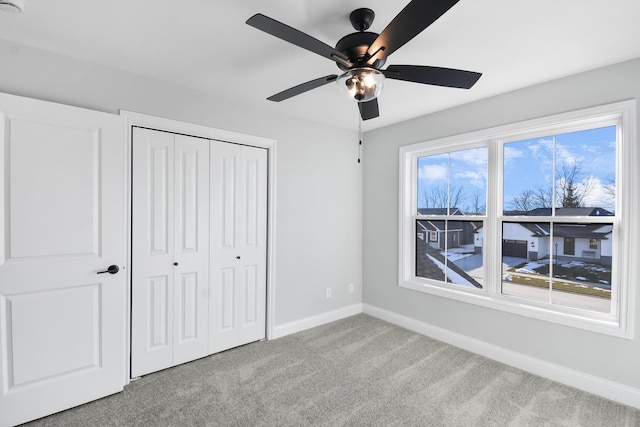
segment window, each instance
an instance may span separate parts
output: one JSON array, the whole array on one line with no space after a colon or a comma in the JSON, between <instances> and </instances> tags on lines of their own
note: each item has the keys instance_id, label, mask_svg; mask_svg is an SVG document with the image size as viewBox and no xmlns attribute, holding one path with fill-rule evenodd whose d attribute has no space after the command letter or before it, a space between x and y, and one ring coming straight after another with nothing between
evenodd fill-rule
<instances>
[{"instance_id":1,"label":"window","mask_svg":"<svg viewBox=\"0 0 640 427\"><path fill-rule=\"evenodd\" d=\"M469 264L469 255L475 252L475 235L477 230L482 227L486 204L487 147L473 147L457 151L423 156L417 158L417 189L416 200L417 212L415 225L417 232L429 231L429 243L415 238L416 249L415 276L476 289L482 289L483 274L481 257L474 257L473 269Z\"/></svg>"},{"instance_id":2,"label":"window","mask_svg":"<svg viewBox=\"0 0 640 427\"><path fill-rule=\"evenodd\" d=\"M401 147L399 283L403 287L618 336L630 337L629 294L635 271L630 254L635 241L623 237L638 235L632 213L638 210L638 198L631 188L638 151L633 142L635 131L635 102L624 102L443 139Z\"/></svg>"}]
</instances>

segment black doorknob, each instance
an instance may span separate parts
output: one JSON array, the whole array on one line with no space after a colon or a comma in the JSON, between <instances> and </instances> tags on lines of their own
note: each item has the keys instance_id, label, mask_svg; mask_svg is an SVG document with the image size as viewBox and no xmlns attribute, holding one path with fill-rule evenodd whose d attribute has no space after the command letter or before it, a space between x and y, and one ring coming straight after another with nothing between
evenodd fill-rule
<instances>
[{"instance_id":1,"label":"black doorknob","mask_svg":"<svg viewBox=\"0 0 640 427\"><path fill-rule=\"evenodd\" d=\"M116 265L111 265L104 271L100 271L96 273L99 274L105 274L103 273L115 274L119 272L119 267Z\"/></svg>"}]
</instances>

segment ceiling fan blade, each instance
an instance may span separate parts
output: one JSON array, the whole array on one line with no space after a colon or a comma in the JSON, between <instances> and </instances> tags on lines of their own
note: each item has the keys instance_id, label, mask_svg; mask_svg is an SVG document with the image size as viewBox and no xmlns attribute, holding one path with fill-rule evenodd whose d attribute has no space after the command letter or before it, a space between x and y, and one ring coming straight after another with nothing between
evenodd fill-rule
<instances>
[{"instance_id":1,"label":"ceiling fan blade","mask_svg":"<svg viewBox=\"0 0 640 427\"><path fill-rule=\"evenodd\" d=\"M334 74L315 79L298 85L283 91L271 96L267 99L271 101L278 102L285 100L308 91L324 85L336 80L338 76Z\"/></svg>"},{"instance_id":2,"label":"ceiling fan blade","mask_svg":"<svg viewBox=\"0 0 640 427\"><path fill-rule=\"evenodd\" d=\"M426 66L404 65L393 65L382 71L386 78L426 84L448 87L470 89L478 80L483 73L455 69Z\"/></svg>"},{"instance_id":3,"label":"ceiling fan blade","mask_svg":"<svg viewBox=\"0 0 640 427\"><path fill-rule=\"evenodd\" d=\"M368 120L379 116L379 108L377 98L373 98L375 99L365 102L359 102L358 105L362 120Z\"/></svg>"},{"instance_id":4,"label":"ceiling fan blade","mask_svg":"<svg viewBox=\"0 0 640 427\"><path fill-rule=\"evenodd\" d=\"M372 64L377 59L383 59L405 44L434 22L458 2L460 0L440 0L434 1L416 0L412 0L388 25L371 45L366 52L372 57L367 63Z\"/></svg>"},{"instance_id":5,"label":"ceiling fan blade","mask_svg":"<svg viewBox=\"0 0 640 427\"><path fill-rule=\"evenodd\" d=\"M307 50L349 67L352 65L349 61L347 56L324 43L307 34L262 14L256 14L246 21L247 24L274 36Z\"/></svg>"}]
</instances>

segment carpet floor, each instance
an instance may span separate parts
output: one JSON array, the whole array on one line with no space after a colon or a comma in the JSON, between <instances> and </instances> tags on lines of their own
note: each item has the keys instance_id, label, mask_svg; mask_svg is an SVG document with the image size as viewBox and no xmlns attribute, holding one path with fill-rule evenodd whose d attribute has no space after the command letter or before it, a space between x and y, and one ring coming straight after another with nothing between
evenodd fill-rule
<instances>
[{"instance_id":1,"label":"carpet floor","mask_svg":"<svg viewBox=\"0 0 640 427\"><path fill-rule=\"evenodd\" d=\"M253 343L146 376L129 384L123 392L26 424L33 426L362 426L640 426L640 411L516 369L407 330L364 314L361 314L275 340Z\"/></svg>"}]
</instances>

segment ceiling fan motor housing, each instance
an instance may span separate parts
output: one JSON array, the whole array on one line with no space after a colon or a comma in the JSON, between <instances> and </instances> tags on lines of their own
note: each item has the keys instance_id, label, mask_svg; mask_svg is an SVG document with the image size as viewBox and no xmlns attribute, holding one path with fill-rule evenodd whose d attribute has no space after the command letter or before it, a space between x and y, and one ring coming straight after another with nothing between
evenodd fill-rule
<instances>
[{"instance_id":1,"label":"ceiling fan motor housing","mask_svg":"<svg viewBox=\"0 0 640 427\"><path fill-rule=\"evenodd\" d=\"M366 65L368 58L367 51L370 45L377 39L378 35L377 33L363 31L349 34L344 37L337 42L335 49L343 53L348 57L350 62L356 67L366 66L378 69L384 65L386 59L379 59L374 62L374 64ZM344 71L350 68L340 63L337 63L338 67Z\"/></svg>"},{"instance_id":2,"label":"ceiling fan motor housing","mask_svg":"<svg viewBox=\"0 0 640 427\"><path fill-rule=\"evenodd\" d=\"M338 41L335 48L338 51L346 55L351 63L353 67L348 67L337 61L338 66L341 70L345 71L351 68L357 68L365 66L378 69L384 65L384 59L375 61L374 64L367 64L368 58L367 51L369 47L378 37L378 33L367 32L374 20L375 14L373 10L368 8L360 8L352 11L349 17L351 24L358 32L347 35Z\"/></svg>"}]
</instances>

